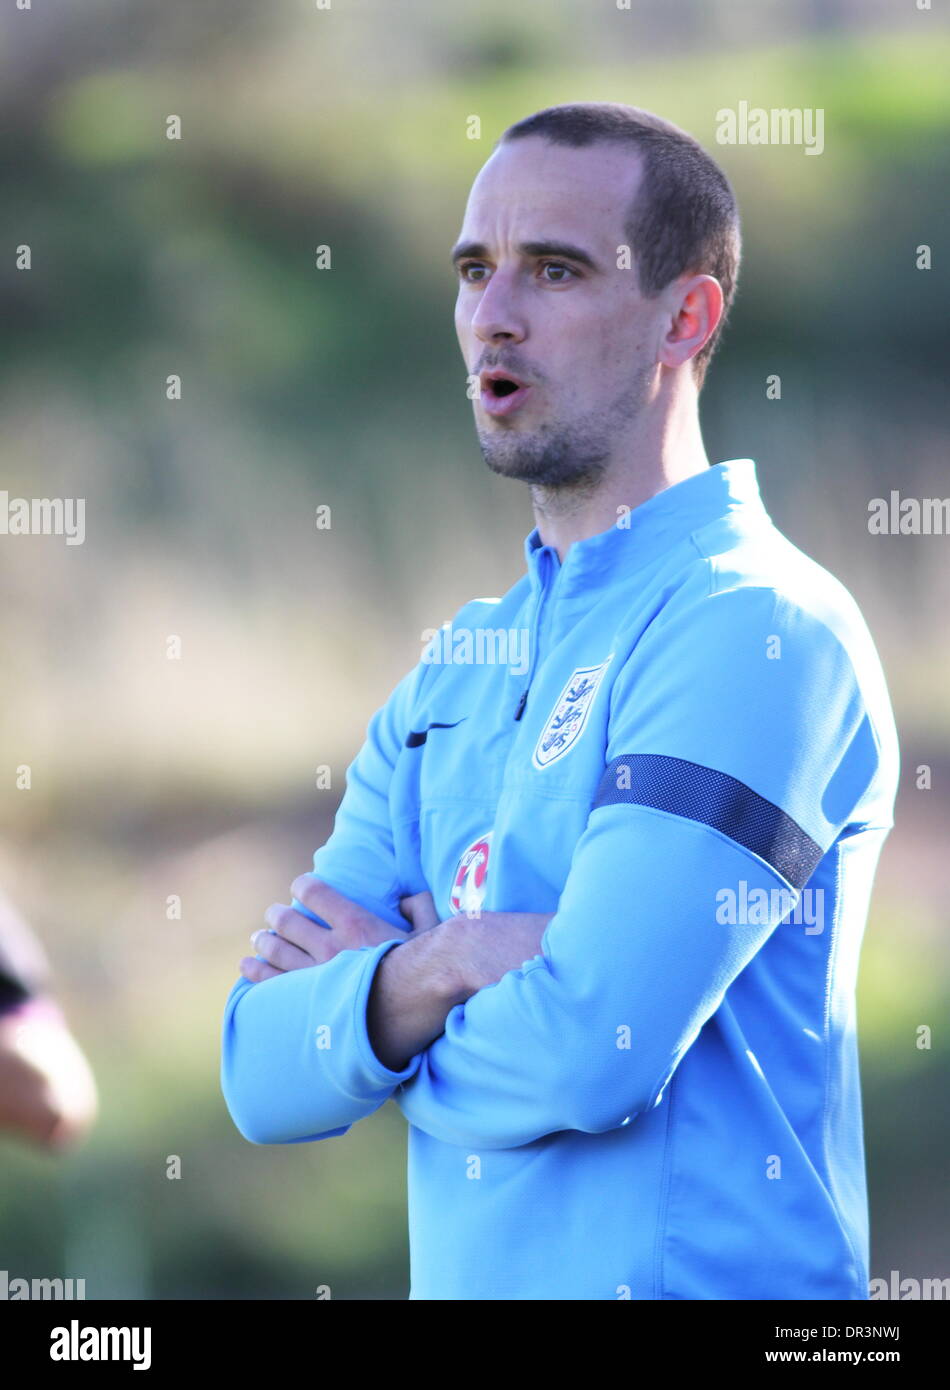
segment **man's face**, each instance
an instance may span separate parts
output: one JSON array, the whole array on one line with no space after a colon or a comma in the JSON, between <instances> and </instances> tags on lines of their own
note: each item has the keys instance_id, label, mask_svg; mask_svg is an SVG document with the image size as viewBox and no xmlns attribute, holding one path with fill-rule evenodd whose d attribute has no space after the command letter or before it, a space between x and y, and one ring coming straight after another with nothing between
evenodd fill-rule
<instances>
[{"instance_id":1,"label":"man's face","mask_svg":"<svg viewBox=\"0 0 950 1390\"><path fill-rule=\"evenodd\" d=\"M501 396L485 383L473 402L479 442L488 466L500 474L549 487L596 483L615 460L623 458L640 414L656 389L656 348L670 321L663 295L652 301L640 295L635 268L618 267L618 248L627 242L623 223L641 176L639 156L631 149L600 142L579 149L555 145L538 136L500 145L479 173L470 194L456 252L459 286L455 317L458 339L469 375L506 368L528 388Z\"/></svg>"}]
</instances>

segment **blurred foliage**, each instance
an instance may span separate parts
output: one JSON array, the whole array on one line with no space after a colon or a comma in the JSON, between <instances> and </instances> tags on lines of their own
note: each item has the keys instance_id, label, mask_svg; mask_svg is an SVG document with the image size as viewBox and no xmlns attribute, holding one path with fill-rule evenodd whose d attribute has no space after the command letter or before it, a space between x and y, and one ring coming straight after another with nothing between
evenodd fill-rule
<instances>
[{"instance_id":1,"label":"blurred foliage","mask_svg":"<svg viewBox=\"0 0 950 1390\"><path fill-rule=\"evenodd\" d=\"M859 1001L875 1271L946 1272L947 1046L938 1027L949 1000L940 851L950 827L950 576L945 537L870 537L866 505L873 495L945 495L947 339L938 329L947 287L942 245L950 167L950 37L936 15L868 3L609 5L369 3L265 11L243 0L197 6L97 2L75 11L56 3L0 19L2 300L0 479L11 495L86 497L87 543L8 537L0 548L0 730L9 770L0 787L0 877L50 945L62 998L98 1072L104 1117L83 1151L57 1161L1 1145L0 1265L15 1273L86 1275L89 1296L306 1297L328 1282L335 1297L406 1296L405 1127L393 1105L322 1145L256 1148L237 1135L218 1091L219 1021L247 936L328 834L344 773L372 711L418 656L420 636L475 594L502 593L520 576L528 497L483 468L452 324L454 285L448 259L471 181L503 127L538 107L575 99L618 99L656 110L694 133L727 169L741 203L745 245L738 301L701 401L710 458L755 457L768 509L782 529L853 589L882 652L900 724L905 770L897 827L886 845L862 962ZM716 110L738 104L823 107L826 151L715 145ZM32 765L33 791L15 791L11 767ZM10 247L32 246L33 270L17 272ZM167 893L182 893L184 920L165 920ZM918 763L935 768L933 791L914 789ZM781 374L783 401L765 400L765 376ZM920 1023L935 1025L934 1051L915 1047ZM315 532L313 508L331 505L332 530ZM934 270L915 269L919 244L934 245ZM168 373L184 381L182 402L165 401ZM314 790L319 764L333 767L332 790ZM313 267L319 245L332 247L332 273ZM169 114L182 117L183 140L164 139ZM183 660L165 659L170 633L182 636ZM181 1181L165 1178L169 1154L182 1157ZM471 115L481 117L481 140L465 138Z\"/></svg>"}]
</instances>

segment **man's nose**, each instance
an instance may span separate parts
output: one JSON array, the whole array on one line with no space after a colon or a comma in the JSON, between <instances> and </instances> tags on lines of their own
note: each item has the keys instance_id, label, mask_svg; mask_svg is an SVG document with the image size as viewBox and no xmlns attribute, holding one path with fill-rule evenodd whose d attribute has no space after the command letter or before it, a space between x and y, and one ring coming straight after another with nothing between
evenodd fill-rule
<instances>
[{"instance_id":1,"label":"man's nose","mask_svg":"<svg viewBox=\"0 0 950 1390\"><path fill-rule=\"evenodd\" d=\"M513 276L496 270L481 294L471 324L473 330L477 337L487 343L502 337L520 342L527 336L527 326L523 310L518 301Z\"/></svg>"}]
</instances>

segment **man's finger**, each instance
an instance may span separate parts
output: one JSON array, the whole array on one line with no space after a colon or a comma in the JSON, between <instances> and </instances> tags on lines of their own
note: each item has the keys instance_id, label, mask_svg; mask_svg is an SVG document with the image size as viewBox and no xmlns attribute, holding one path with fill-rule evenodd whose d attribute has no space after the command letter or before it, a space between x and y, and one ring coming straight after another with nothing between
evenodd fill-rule
<instances>
[{"instance_id":1,"label":"man's finger","mask_svg":"<svg viewBox=\"0 0 950 1390\"><path fill-rule=\"evenodd\" d=\"M317 963L322 963L341 951L373 946L402 934L402 929L342 894L315 875L309 873L298 876L291 885L292 906L274 905L274 911L281 916L268 919L280 933L309 952ZM310 913L326 926L311 923Z\"/></svg>"},{"instance_id":2,"label":"man's finger","mask_svg":"<svg viewBox=\"0 0 950 1390\"><path fill-rule=\"evenodd\" d=\"M270 906L264 915L265 919L276 934L308 956L307 964L321 964L327 962L342 949L349 947L353 944L351 934L337 929L329 930L314 923L300 911L288 905L278 903Z\"/></svg>"},{"instance_id":3,"label":"man's finger","mask_svg":"<svg viewBox=\"0 0 950 1390\"><path fill-rule=\"evenodd\" d=\"M291 906L279 903L270 904L263 918L277 935L313 958L309 963L323 963L340 949L340 939L338 935L315 923Z\"/></svg>"},{"instance_id":4,"label":"man's finger","mask_svg":"<svg viewBox=\"0 0 950 1390\"><path fill-rule=\"evenodd\" d=\"M241 975L252 982L259 982L285 973L264 962L252 957L241 958L239 969Z\"/></svg>"},{"instance_id":5,"label":"man's finger","mask_svg":"<svg viewBox=\"0 0 950 1390\"><path fill-rule=\"evenodd\" d=\"M305 907L326 922L344 941L364 944L363 939L367 933L371 935L379 925L379 920L369 911L336 890L313 874L302 874L291 885L292 896ZM339 938L335 944L335 950L340 948Z\"/></svg>"},{"instance_id":6,"label":"man's finger","mask_svg":"<svg viewBox=\"0 0 950 1390\"><path fill-rule=\"evenodd\" d=\"M310 967L318 962L306 951L288 941L278 932L261 929L252 935L251 940L258 955L263 957L267 962L281 971L287 971ZM315 931L323 931L323 928L314 928Z\"/></svg>"}]
</instances>

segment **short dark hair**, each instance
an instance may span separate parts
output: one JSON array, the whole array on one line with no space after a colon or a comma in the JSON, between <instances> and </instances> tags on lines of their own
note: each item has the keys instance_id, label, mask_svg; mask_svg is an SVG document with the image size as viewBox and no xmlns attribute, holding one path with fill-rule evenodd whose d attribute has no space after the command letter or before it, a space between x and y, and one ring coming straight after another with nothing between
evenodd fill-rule
<instances>
[{"instance_id":1,"label":"short dark hair","mask_svg":"<svg viewBox=\"0 0 950 1390\"><path fill-rule=\"evenodd\" d=\"M644 177L623 225L636 263L640 292L652 298L683 273L712 275L721 283L724 299L723 315L712 335L691 361L697 387L701 389L710 360L724 328L735 293L741 250L740 222L735 196L725 173L692 136L654 113L619 103L593 102L566 104L543 109L507 128L494 146L537 135L555 144L580 147L599 141L630 144L641 152Z\"/></svg>"}]
</instances>

